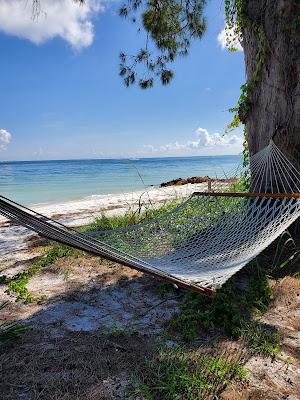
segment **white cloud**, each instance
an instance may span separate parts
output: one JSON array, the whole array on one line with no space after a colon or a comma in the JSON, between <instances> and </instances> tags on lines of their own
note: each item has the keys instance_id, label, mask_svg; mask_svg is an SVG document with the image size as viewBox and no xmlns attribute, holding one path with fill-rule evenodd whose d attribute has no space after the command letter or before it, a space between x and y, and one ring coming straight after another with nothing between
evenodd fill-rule
<instances>
[{"instance_id":1,"label":"white cloud","mask_svg":"<svg viewBox=\"0 0 300 400\"><path fill-rule=\"evenodd\" d=\"M230 50L235 49L238 51L243 51L241 44L238 39L237 39L234 31L234 27L230 28L231 29L224 27L224 29L218 34L217 39L218 42L220 46L224 49Z\"/></svg>"},{"instance_id":2,"label":"white cloud","mask_svg":"<svg viewBox=\"0 0 300 400\"><path fill-rule=\"evenodd\" d=\"M146 144L142 146L145 151L148 152L155 152L156 149L155 146L148 144Z\"/></svg>"},{"instance_id":3,"label":"white cloud","mask_svg":"<svg viewBox=\"0 0 300 400\"><path fill-rule=\"evenodd\" d=\"M178 150L183 149L187 146L185 144L181 144L176 141L177 142L171 143L170 143L160 146L160 148L159 149L163 151Z\"/></svg>"},{"instance_id":4,"label":"white cloud","mask_svg":"<svg viewBox=\"0 0 300 400\"><path fill-rule=\"evenodd\" d=\"M38 17L33 17L32 0L0 0L0 31L10 35L14 35L19 37L28 39L36 44L40 44L55 37L59 37L66 41L75 49L80 49L91 45L94 37L92 19L103 9L102 0L87 0L84 5L80 5L72 0L41 0L41 10Z\"/></svg>"},{"instance_id":5,"label":"white cloud","mask_svg":"<svg viewBox=\"0 0 300 400\"><path fill-rule=\"evenodd\" d=\"M11 139L11 135L8 131L4 129L0 129L0 140L4 142L9 143Z\"/></svg>"},{"instance_id":6,"label":"white cloud","mask_svg":"<svg viewBox=\"0 0 300 400\"><path fill-rule=\"evenodd\" d=\"M210 134L206 129L202 128L197 128L196 132L198 139L197 141L193 142L194 146L196 145L198 149L200 147L223 146L238 145L243 143L243 139L239 136L235 135L222 134L218 133L214 133Z\"/></svg>"},{"instance_id":7,"label":"white cloud","mask_svg":"<svg viewBox=\"0 0 300 400\"><path fill-rule=\"evenodd\" d=\"M242 135L211 133L206 129L199 127L196 131L196 138L193 140L189 140L183 143L176 142L165 144L158 146L154 146L151 144L144 145L143 150L148 153L165 154L175 154L177 153L186 154L198 152L204 151L209 153L222 154L238 154L242 149L243 139Z\"/></svg>"},{"instance_id":8,"label":"white cloud","mask_svg":"<svg viewBox=\"0 0 300 400\"><path fill-rule=\"evenodd\" d=\"M11 139L11 135L8 131L4 129L0 129L0 151L5 150L6 150L7 146Z\"/></svg>"}]
</instances>

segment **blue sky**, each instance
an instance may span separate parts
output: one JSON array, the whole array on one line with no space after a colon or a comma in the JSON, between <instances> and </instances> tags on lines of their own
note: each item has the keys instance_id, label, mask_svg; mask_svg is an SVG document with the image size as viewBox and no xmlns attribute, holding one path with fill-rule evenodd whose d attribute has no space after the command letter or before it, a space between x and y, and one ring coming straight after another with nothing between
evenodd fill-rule
<instances>
[{"instance_id":1,"label":"blue sky","mask_svg":"<svg viewBox=\"0 0 300 400\"><path fill-rule=\"evenodd\" d=\"M242 134L240 129L228 136L222 136L231 117L228 108L234 106L245 78L243 55L242 51L233 54L223 49L217 39L224 26L224 6L222 0L210 0L206 9L208 29L203 39L193 44L188 58L178 59L175 65L175 78L169 86L163 87L158 84L152 89L143 91L135 87L126 88L118 75L118 55L121 50L132 51L141 47L143 43L142 37L136 33L134 26L117 15L117 3L103 5L97 0L89 0L86 10L77 11L71 0L44 0L46 9L49 1L56 5L56 10L48 10L47 17L40 16L37 21L32 21L30 12L24 8L27 0L0 0L0 50L1 54L0 139L0 160L25 160L116 157L142 157L229 154L235 154L241 151Z\"/></svg>"}]
</instances>

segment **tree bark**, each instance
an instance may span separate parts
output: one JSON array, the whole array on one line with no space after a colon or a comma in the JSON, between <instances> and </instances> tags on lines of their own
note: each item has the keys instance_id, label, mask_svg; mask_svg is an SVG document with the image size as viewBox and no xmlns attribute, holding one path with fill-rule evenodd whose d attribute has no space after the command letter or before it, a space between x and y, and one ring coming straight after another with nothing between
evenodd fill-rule
<instances>
[{"instance_id":1,"label":"tree bark","mask_svg":"<svg viewBox=\"0 0 300 400\"><path fill-rule=\"evenodd\" d=\"M300 166L300 26L299 17L300 11L299 0L247 0L246 12L248 16L262 27L266 36L266 64L262 68L259 81L251 92L249 98L249 110L246 117L246 124L250 156L269 144L270 139L274 136L274 141L283 152L291 155ZM256 62L256 57L259 41L259 36L252 27L248 26L243 31L243 44L247 78L251 80Z\"/></svg>"}]
</instances>

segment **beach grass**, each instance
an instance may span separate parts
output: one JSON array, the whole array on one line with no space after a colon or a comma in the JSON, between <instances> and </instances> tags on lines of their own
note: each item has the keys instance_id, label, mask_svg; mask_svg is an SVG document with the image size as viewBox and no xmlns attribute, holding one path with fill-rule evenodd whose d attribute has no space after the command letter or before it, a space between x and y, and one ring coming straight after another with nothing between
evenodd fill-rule
<instances>
[{"instance_id":1,"label":"beach grass","mask_svg":"<svg viewBox=\"0 0 300 400\"><path fill-rule=\"evenodd\" d=\"M98 217L90 224L78 229L82 232L86 232L101 231L110 230L118 228L125 228L129 226L144 222L149 221L155 218L160 217L169 212L179 205L183 200L175 200L167 201L160 205L155 207L150 204L146 205L140 205L136 210L130 209L123 215L107 216L103 213Z\"/></svg>"},{"instance_id":2,"label":"beach grass","mask_svg":"<svg viewBox=\"0 0 300 400\"><path fill-rule=\"evenodd\" d=\"M201 352L201 348L195 351L181 346L171 349L163 349L157 352L152 359L148 360L145 365L142 377L142 381L130 390L131 393L142 394L145 398L150 400L154 399L167 400L181 399L192 400L204 400L210 398L216 398L227 385L235 381L242 381L246 379L246 371L241 362L232 356L220 351Z\"/></svg>"}]
</instances>

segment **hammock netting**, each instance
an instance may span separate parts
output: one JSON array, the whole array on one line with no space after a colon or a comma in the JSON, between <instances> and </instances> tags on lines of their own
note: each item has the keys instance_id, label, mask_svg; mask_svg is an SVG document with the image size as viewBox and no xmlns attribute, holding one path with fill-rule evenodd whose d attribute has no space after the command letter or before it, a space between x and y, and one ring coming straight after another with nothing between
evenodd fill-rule
<instances>
[{"instance_id":1,"label":"hammock netting","mask_svg":"<svg viewBox=\"0 0 300 400\"><path fill-rule=\"evenodd\" d=\"M15 222L35 231L41 235L56 241L84 250L187 287L209 293L211 288L216 289L226 282L229 278L255 257L290 226L300 216L300 173L293 164L279 149L272 140L269 145L251 158L250 164L252 187L251 193L195 193L173 210L158 218L126 228L86 233L79 233L57 222L4 198L0 199L0 213Z\"/></svg>"}]
</instances>

